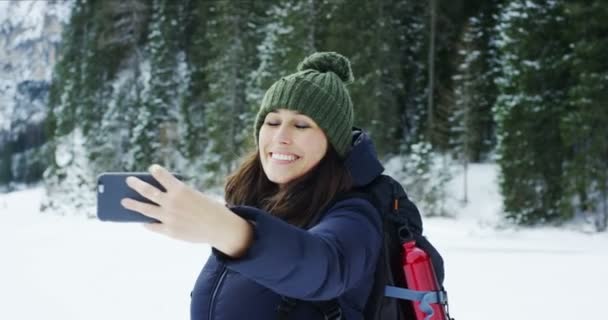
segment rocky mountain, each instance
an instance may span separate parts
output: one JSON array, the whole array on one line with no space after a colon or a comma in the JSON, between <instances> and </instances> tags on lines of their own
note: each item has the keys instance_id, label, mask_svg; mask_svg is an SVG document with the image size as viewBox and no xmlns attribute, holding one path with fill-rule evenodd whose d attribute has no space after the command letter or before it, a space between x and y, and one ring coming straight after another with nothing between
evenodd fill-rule
<instances>
[{"instance_id":1,"label":"rocky mountain","mask_svg":"<svg viewBox=\"0 0 608 320\"><path fill-rule=\"evenodd\" d=\"M47 115L47 102L53 66L57 60L63 26L69 21L71 1L0 1L0 180L26 181L33 180L42 172L27 164L27 153L37 152L46 141L43 128L43 121Z\"/></svg>"}]
</instances>

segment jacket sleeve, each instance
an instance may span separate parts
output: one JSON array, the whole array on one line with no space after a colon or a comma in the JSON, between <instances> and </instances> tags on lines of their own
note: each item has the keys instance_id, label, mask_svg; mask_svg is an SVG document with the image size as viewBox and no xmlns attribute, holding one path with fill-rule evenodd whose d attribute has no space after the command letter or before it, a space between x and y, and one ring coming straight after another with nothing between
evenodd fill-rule
<instances>
[{"instance_id":1,"label":"jacket sleeve","mask_svg":"<svg viewBox=\"0 0 608 320\"><path fill-rule=\"evenodd\" d=\"M348 199L336 203L316 226L308 230L304 230L291 225L259 209L244 206L232 208L233 211L254 224L254 240L244 255L237 259L232 259L214 249L213 254L230 269L282 295L305 300L328 300L339 296L346 291L356 286L361 279L374 272L382 240L382 227L380 217L376 209L365 199Z\"/></svg>"}]
</instances>

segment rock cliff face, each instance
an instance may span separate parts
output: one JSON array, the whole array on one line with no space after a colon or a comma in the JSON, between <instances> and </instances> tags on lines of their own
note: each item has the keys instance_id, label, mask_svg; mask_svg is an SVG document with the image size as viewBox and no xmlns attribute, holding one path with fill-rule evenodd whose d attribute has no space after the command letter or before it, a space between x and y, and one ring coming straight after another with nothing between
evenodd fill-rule
<instances>
[{"instance_id":1,"label":"rock cliff face","mask_svg":"<svg viewBox=\"0 0 608 320\"><path fill-rule=\"evenodd\" d=\"M46 116L46 100L53 66L57 60L62 28L69 18L71 1L0 1L0 131L9 132L13 138L24 131L31 124L40 123Z\"/></svg>"},{"instance_id":2,"label":"rock cliff face","mask_svg":"<svg viewBox=\"0 0 608 320\"><path fill-rule=\"evenodd\" d=\"M45 143L43 122L47 115L47 105L50 83L53 67L57 60L63 26L67 23L70 15L71 1L0 1L0 166L11 172L9 180L22 180L24 173L18 168L33 151Z\"/></svg>"}]
</instances>

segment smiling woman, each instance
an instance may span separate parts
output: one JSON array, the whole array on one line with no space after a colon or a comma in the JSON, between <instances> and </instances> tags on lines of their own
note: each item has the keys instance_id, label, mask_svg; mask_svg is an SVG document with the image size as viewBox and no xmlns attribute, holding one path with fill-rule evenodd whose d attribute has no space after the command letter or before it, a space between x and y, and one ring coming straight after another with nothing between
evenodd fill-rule
<instances>
[{"instance_id":1,"label":"smiling woman","mask_svg":"<svg viewBox=\"0 0 608 320\"><path fill-rule=\"evenodd\" d=\"M197 280L191 295L191 319L328 319L329 314L342 314L342 319L363 319L363 311L372 288L382 240L382 226L380 215L369 201L349 195L350 191L375 179L369 172L380 174L383 170L365 133L353 130L353 106L346 86L353 78L349 60L336 52L314 53L301 62L296 73L281 78L270 87L263 98L254 126L255 150L245 157L240 167L228 177L225 189L226 207L181 182L160 166L152 166L151 171L167 190L166 194L141 181L130 179L129 185L159 205L158 207L127 200L124 205L162 222L148 225L150 229L182 240L208 243L213 247L212 253ZM321 304L306 302L331 300L332 309L320 308ZM357 138L357 148L350 149L353 137ZM291 303L297 300L306 301L296 307Z\"/></svg>"}]
</instances>

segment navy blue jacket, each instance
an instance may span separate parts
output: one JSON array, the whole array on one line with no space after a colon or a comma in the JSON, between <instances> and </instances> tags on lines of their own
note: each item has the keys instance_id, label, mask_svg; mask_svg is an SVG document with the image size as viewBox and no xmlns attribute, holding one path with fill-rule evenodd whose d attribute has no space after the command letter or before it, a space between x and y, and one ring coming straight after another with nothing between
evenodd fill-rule
<instances>
[{"instance_id":1,"label":"navy blue jacket","mask_svg":"<svg viewBox=\"0 0 608 320\"><path fill-rule=\"evenodd\" d=\"M323 215L318 224L307 230L293 226L274 216L257 208L242 206L231 208L236 214L255 223L253 244L241 258L233 259L214 249L198 278L192 292L191 320L208 320L277 319L276 309L281 300L281 295L303 300L329 300L337 297L346 320L363 320L362 312L370 292L382 240L382 226L380 216L377 211L366 199L350 198L334 203ZM357 186L367 184L383 171L371 142L365 133L355 130L355 143L345 162ZM307 320L322 319L321 314L310 303L299 303L288 318L296 320Z\"/></svg>"}]
</instances>

